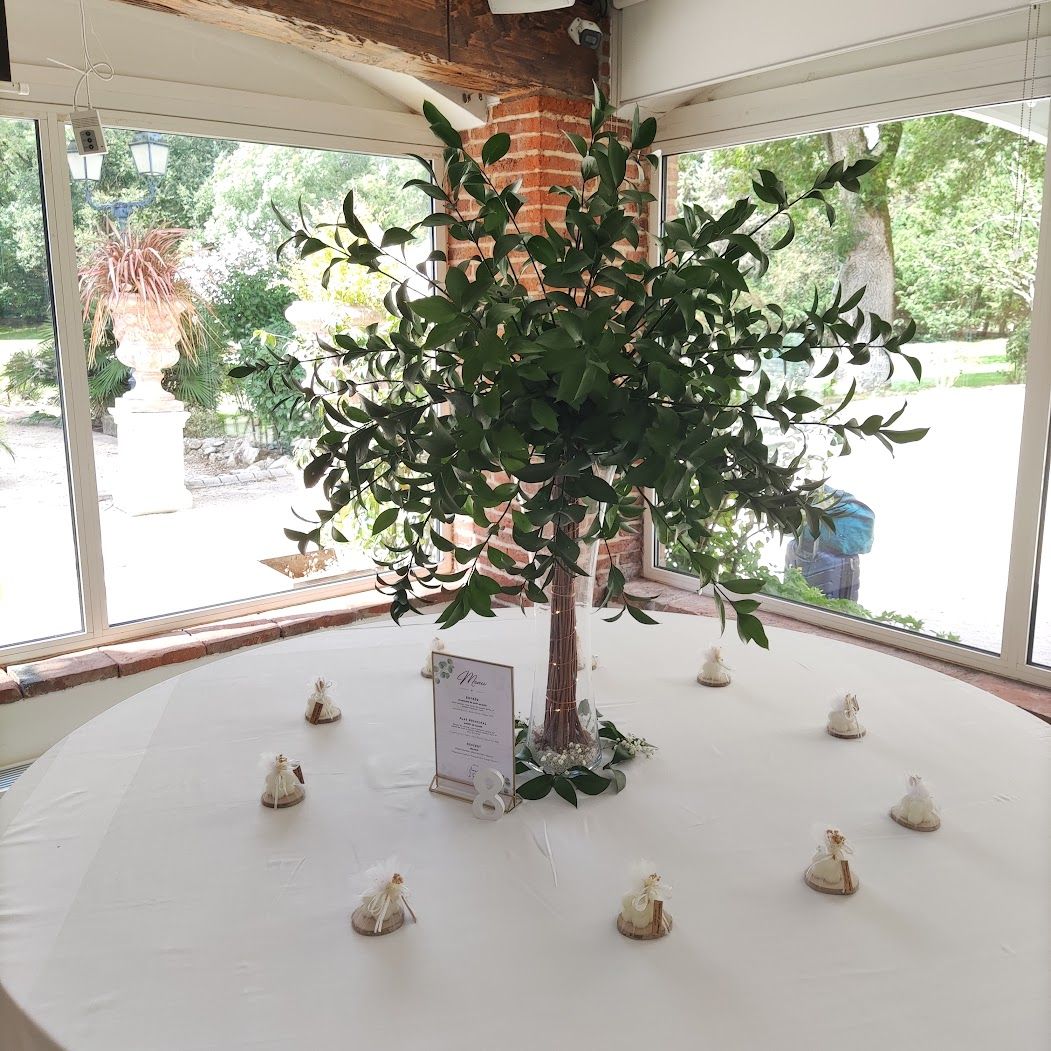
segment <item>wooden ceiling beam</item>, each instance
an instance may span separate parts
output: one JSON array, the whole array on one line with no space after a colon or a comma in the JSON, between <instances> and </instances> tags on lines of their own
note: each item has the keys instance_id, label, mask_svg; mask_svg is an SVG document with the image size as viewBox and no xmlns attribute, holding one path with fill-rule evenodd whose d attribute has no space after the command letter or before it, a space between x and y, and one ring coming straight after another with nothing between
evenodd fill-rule
<instances>
[{"instance_id":1,"label":"wooden ceiling beam","mask_svg":"<svg viewBox=\"0 0 1051 1051\"><path fill-rule=\"evenodd\" d=\"M486 0L120 0L131 5L183 17L275 41L324 52L348 60L375 65L461 88L499 95L514 91L535 90L570 96L588 95L599 73L599 53L576 45L568 37L567 27L576 16L599 21L595 6L580 1L570 8L528 15L493 16Z\"/></svg>"}]
</instances>

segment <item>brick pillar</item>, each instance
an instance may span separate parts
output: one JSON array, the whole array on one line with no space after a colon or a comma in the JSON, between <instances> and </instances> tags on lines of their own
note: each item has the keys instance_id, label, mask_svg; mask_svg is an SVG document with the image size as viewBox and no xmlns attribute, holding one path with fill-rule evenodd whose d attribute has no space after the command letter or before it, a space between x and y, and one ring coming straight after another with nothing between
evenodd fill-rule
<instances>
[{"instance_id":1,"label":"brick pillar","mask_svg":"<svg viewBox=\"0 0 1051 1051\"><path fill-rule=\"evenodd\" d=\"M533 94L509 100L493 108L488 124L464 134L465 147L477 158L484 142L496 131L511 135L511 146L506 156L489 170L497 187L514 177L522 178L521 195L525 203L515 218L524 235L543 233L546 220L562 234L566 198L548 193L550 186L579 180L579 156L565 134L566 130L590 137L590 101ZM643 564L641 524L638 533L621 535L609 544L609 553L599 550L598 583L603 588L611 557L629 580L639 576ZM469 520L462 520L456 527L456 541L465 546L476 544L486 532ZM521 561L529 557L511 539L509 523L505 523L493 544ZM453 241L449 242L449 264L461 262L475 253L473 244ZM639 220L642 235L639 250L629 250L631 257L644 259L648 248L647 217L644 213ZM628 178L644 188L648 176L634 160L629 161ZM534 294L539 288L531 268L517 267L524 285ZM466 193L456 202L460 212L469 217L475 213L477 205ZM503 575L487 564L486 571L499 578ZM628 126L622 126L622 138L628 138Z\"/></svg>"}]
</instances>

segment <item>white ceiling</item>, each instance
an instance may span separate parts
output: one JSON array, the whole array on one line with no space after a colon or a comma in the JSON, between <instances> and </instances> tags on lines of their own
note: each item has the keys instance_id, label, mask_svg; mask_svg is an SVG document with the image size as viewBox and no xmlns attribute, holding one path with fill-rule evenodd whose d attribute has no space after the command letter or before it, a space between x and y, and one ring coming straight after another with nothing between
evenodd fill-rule
<instances>
[{"instance_id":1,"label":"white ceiling","mask_svg":"<svg viewBox=\"0 0 1051 1051\"><path fill-rule=\"evenodd\" d=\"M974 22L977 34L999 31L991 24L984 26L982 20L1015 11L1024 37L1028 6L1015 0L840 0L747 0L649 0L625 8L621 16L619 95L624 103L638 102L658 112L694 97L703 87L841 55L850 63L858 50L890 41L902 42Z\"/></svg>"}]
</instances>

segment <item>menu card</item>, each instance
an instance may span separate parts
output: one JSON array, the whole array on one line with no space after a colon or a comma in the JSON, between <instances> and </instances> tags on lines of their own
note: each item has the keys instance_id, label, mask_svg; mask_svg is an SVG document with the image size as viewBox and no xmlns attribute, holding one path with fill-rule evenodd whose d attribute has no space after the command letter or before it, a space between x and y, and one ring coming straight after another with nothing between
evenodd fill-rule
<instances>
[{"instance_id":1,"label":"menu card","mask_svg":"<svg viewBox=\"0 0 1051 1051\"><path fill-rule=\"evenodd\" d=\"M477 793L472 780L482 769L495 769L504 776L504 794L513 801L515 782L515 747L513 667L434 651L432 655L436 774L432 788L436 791L472 800Z\"/></svg>"}]
</instances>

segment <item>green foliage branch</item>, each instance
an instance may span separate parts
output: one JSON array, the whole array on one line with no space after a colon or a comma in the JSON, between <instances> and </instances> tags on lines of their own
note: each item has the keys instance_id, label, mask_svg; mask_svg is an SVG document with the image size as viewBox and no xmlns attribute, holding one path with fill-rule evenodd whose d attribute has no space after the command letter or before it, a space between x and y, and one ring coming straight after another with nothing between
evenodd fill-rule
<instances>
[{"instance_id":1,"label":"green foliage branch","mask_svg":"<svg viewBox=\"0 0 1051 1051\"><path fill-rule=\"evenodd\" d=\"M396 536L376 565L395 620L418 607L418 589L457 588L439 621L449 627L472 612L489 617L497 595L519 595L539 603L556 572L582 574L581 551L591 541L608 542L648 510L661 541L677 543L702 584L712 584L721 613L733 606L740 637L767 645L753 595L762 581L724 578L719 557L710 550L713 517L721 507L748 512L774 530L795 533L833 520L814 495L821 483L799 479L802 457L780 465L767 443L766 428L828 428L841 439L873 437L891 449L926 433L893 427L901 412L843 420L854 386L834 411L786 387L775 390L762 363L776 357L827 377L844 365L864 365L876 346L920 372L919 362L902 350L913 329L895 335L889 322L860 308L863 288L790 319L776 303L755 304L748 287L794 237L793 211L815 204L836 218L825 194L837 186L856 193L873 160L833 164L795 197L770 170L760 170L749 194L718 216L691 205L657 237L657 264L634 260L627 252L640 246L639 215L655 198L627 180L629 161L654 164L655 120L635 117L624 141L611 123L613 108L596 89L588 136L566 133L580 160L580 180L551 189L565 201L564 228L528 235L516 220L524 204L519 178L498 185L491 169L510 150L510 136L497 132L474 159L449 121L429 103L424 112L443 147L444 178L422 157L427 177L406 182L442 208L408 228L393 227L374 240L358 217L349 193L338 221L318 227L281 218L300 257L330 252L322 284L341 266L362 266L391 280L385 306L398 323L382 336L376 326L320 343L312 377L297 380L298 358L263 356L232 371L235 377L275 370L306 404L320 408L325 426L304 476L308 486L321 480L327 503L313 529L285 531L305 549L339 510L370 495L383 507L372 526L377 534L394 527ZM449 263L442 250L412 268L401 249L438 227L469 248L469 257L434 277L429 263ZM633 602L620 569L613 565L603 602L621 600L632 617L652 622ZM449 526L464 514L486 532L470 547L449 540ZM361 379L323 382L318 369L332 359ZM492 543L506 522L526 558L517 558ZM446 573L427 551L451 554L455 568ZM465 194L475 202L469 216L458 205ZM586 523L589 501L605 507ZM523 277L528 271L538 290L531 293Z\"/></svg>"}]
</instances>

